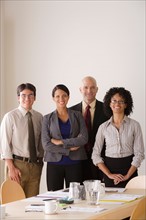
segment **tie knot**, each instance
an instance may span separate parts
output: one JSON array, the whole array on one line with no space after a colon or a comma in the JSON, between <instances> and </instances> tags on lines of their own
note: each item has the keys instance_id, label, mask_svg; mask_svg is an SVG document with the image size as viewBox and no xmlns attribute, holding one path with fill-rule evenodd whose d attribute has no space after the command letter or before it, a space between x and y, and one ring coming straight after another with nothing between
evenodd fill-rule
<instances>
[{"instance_id":1,"label":"tie knot","mask_svg":"<svg viewBox=\"0 0 146 220\"><path fill-rule=\"evenodd\" d=\"M91 107L92 106L88 105L86 106L86 110L89 110Z\"/></svg>"},{"instance_id":2,"label":"tie knot","mask_svg":"<svg viewBox=\"0 0 146 220\"><path fill-rule=\"evenodd\" d=\"M27 114L28 117L30 118L32 116L31 112L28 111Z\"/></svg>"}]
</instances>

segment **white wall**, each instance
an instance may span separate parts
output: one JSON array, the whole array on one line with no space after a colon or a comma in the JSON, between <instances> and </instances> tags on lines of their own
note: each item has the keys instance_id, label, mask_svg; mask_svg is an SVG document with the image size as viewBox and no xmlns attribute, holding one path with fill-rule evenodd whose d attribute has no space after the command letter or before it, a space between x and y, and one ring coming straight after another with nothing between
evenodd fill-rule
<instances>
[{"instance_id":1,"label":"white wall","mask_svg":"<svg viewBox=\"0 0 146 220\"><path fill-rule=\"evenodd\" d=\"M18 105L16 97L16 88L18 84L25 82L30 82L37 86L37 99L34 107L43 114L47 114L55 108L51 95L52 88L59 83L63 83L67 85L71 92L71 96L69 106L80 101L82 98L79 91L79 85L82 78L86 75L91 75L96 78L99 88L97 99L102 100L106 92L110 87L117 86L122 86L131 91L134 101L134 113L130 116L139 121L142 127L143 133L145 135L145 0L125 1L28 1L18 1L1 1L1 46L2 50L1 69L1 119L5 112L10 110ZM45 191L46 187L45 172L45 166L41 185L41 191ZM144 165L145 160L139 170L139 173L145 173Z\"/></svg>"}]
</instances>

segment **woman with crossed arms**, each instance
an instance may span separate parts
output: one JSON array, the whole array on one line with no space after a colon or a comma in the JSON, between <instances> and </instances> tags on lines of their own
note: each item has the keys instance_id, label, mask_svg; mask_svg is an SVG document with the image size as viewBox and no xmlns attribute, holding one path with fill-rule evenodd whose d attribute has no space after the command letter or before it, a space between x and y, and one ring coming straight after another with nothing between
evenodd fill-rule
<instances>
[{"instance_id":1,"label":"woman with crossed arms","mask_svg":"<svg viewBox=\"0 0 146 220\"><path fill-rule=\"evenodd\" d=\"M42 132L42 142L45 153L44 154L44 159L47 163L47 185L48 191L53 191L65 188L64 187L64 180L65 182L65 187L69 187L69 182L82 182L82 167L81 160L87 159L86 153L84 147L88 140L88 135L86 126L81 112L73 110L67 108L67 104L69 99L70 94L68 89L64 84L60 84L55 86L52 92L52 97L56 105L56 110L49 114L45 115L43 119Z\"/></svg>"}]
</instances>

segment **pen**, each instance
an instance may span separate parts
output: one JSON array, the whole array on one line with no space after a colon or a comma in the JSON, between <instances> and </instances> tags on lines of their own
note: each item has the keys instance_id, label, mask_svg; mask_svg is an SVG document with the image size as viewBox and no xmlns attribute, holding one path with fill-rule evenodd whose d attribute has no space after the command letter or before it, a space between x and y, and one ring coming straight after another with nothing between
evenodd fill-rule
<instances>
[{"instance_id":1,"label":"pen","mask_svg":"<svg viewBox=\"0 0 146 220\"><path fill-rule=\"evenodd\" d=\"M107 210L105 207L104 209L98 211L101 212Z\"/></svg>"},{"instance_id":2,"label":"pen","mask_svg":"<svg viewBox=\"0 0 146 220\"><path fill-rule=\"evenodd\" d=\"M51 199L43 199L43 201L56 200L56 198L52 199L54 198L49 198Z\"/></svg>"},{"instance_id":3,"label":"pen","mask_svg":"<svg viewBox=\"0 0 146 220\"><path fill-rule=\"evenodd\" d=\"M71 208L71 206L67 206L69 207L64 207L63 210L65 210L69 208Z\"/></svg>"},{"instance_id":4,"label":"pen","mask_svg":"<svg viewBox=\"0 0 146 220\"><path fill-rule=\"evenodd\" d=\"M31 206L44 206L46 204L31 204Z\"/></svg>"}]
</instances>

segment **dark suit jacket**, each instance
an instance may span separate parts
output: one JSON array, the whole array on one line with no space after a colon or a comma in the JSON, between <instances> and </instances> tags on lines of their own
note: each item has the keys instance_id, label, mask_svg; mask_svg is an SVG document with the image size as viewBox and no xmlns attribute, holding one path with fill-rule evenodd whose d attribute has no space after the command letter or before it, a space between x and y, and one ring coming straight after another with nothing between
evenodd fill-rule
<instances>
[{"instance_id":1,"label":"dark suit jacket","mask_svg":"<svg viewBox=\"0 0 146 220\"><path fill-rule=\"evenodd\" d=\"M95 140L96 135L98 128L101 124L107 120L108 120L107 116L105 116L103 109L103 102L96 100L95 111L93 120L93 124L92 131L90 137L90 141L92 148L93 148ZM71 109L76 110L82 112L82 102L79 103L71 107Z\"/></svg>"},{"instance_id":2,"label":"dark suit jacket","mask_svg":"<svg viewBox=\"0 0 146 220\"><path fill-rule=\"evenodd\" d=\"M88 140L88 134L86 126L84 119L82 115L79 111L75 111L70 109L68 109L69 118L71 126L70 137L67 139L62 139L62 138L59 126L57 112L55 111L51 113L46 115L43 117L42 130L42 142L44 150L44 160L47 161L52 162L56 162L60 160L63 154L64 155L68 156L73 160L83 160L87 159L87 156L84 147ZM63 141L63 145L59 146L55 145L56 144L51 143L51 138L58 139ZM79 150L74 151L70 151L70 148L74 146L80 146Z\"/></svg>"}]
</instances>

